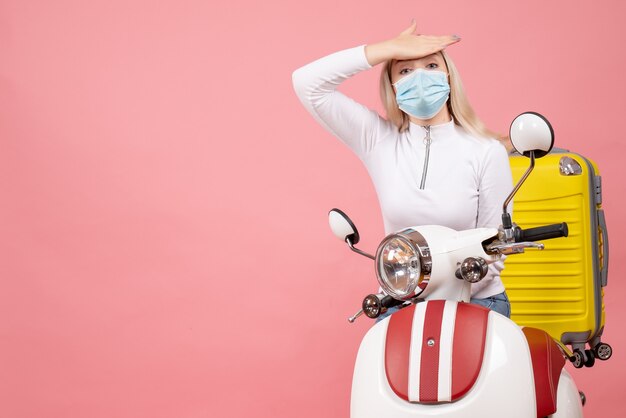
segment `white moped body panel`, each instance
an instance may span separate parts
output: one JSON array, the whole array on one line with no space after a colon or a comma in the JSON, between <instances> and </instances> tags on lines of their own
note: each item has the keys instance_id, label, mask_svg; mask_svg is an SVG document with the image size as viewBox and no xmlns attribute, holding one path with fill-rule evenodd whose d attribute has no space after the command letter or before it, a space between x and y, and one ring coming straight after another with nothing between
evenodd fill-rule
<instances>
[{"instance_id":1,"label":"white moped body panel","mask_svg":"<svg viewBox=\"0 0 626 418\"><path fill-rule=\"evenodd\" d=\"M574 381L567 371L563 369L560 377L557 396L557 412L551 415L552 418L583 418L583 409L578 389Z\"/></svg>"},{"instance_id":2,"label":"white moped body panel","mask_svg":"<svg viewBox=\"0 0 626 418\"><path fill-rule=\"evenodd\" d=\"M525 337L520 328L506 317L490 311L482 366L478 377L472 389L462 398L455 402L434 404L410 403L398 397L389 386L385 369L385 350L386 332L390 318L387 318L371 328L362 341L357 358L353 380L351 404L351 418L378 418L383 417L404 418L427 417L487 417L536 418L536 406L531 358Z\"/></svg>"},{"instance_id":3,"label":"white moped body panel","mask_svg":"<svg viewBox=\"0 0 626 418\"><path fill-rule=\"evenodd\" d=\"M463 231L458 231L442 226L429 225L412 228L421 233L427 242L432 260L432 270L429 284L424 291L420 294L420 298L429 299L442 299L468 302L470 298L470 283L455 278L455 273L458 266L466 257L482 257L489 265L499 259L495 256L486 254L481 243L485 240L497 235L497 229L491 228L481 228Z\"/></svg>"}]
</instances>

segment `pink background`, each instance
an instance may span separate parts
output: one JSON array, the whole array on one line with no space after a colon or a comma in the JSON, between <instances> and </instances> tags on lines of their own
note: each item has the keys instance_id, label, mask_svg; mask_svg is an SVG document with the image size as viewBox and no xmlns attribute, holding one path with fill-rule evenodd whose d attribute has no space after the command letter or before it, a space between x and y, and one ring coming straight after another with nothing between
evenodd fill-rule
<instances>
[{"instance_id":1,"label":"pink background","mask_svg":"<svg viewBox=\"0 0 626 418\"><path fill-rule=\"evenodd\" d=\"M525 110L538 110L553 122L557 144L595 159L603 173L605 206L612 240L605 340L614 346L613 359L572 373L588 397L586 416L619 417L618 403L624 396L626 343L620 319L626 316L624 266L623 174L624 144L622 130L626 92L623 26L624 1L389 1L243 2L115 0L0 1L0 417L347 417L352 369L360 338L371 324L366 319L350 326L345 319L357 309L363 295L376 289L371 263L354 255L328 232L326 214L335 205L349 212L363 233L362 249L373 250L384 232L372 183L357 157L315 123L300 105L291 88L291 73L295 68L335 50L386 39L398 33L415 17L422 33L459 33L463 42L450 48L475 109L490 126L505 133L513 117ZM378 108L376 68L346 83L343 90L369 106Z\"/></svg>"}]
</instances>

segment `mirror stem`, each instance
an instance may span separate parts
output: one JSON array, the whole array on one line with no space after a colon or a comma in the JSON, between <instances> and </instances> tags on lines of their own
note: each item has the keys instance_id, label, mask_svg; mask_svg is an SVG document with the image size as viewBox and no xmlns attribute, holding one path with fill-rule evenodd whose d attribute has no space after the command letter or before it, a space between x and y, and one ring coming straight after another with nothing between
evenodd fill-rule
<instances>
[{"instance_id":1,"label":"mirror stem","mask_svg":"<svg viewBox=\"0 0 626 418\"><path fill-rule=\"evenodd\" d=\"M375 257L358 249L352 244L352 240L348 237L346 237L346 242L352 251L356 252L357 253L373 260L375 260Z\"/></svg>"},{"instance_id":2,"label":"mirror stem","mask_svg":"<svg viewBox=\"0 0 626 418\"><path fill-rule=\"evenodd\" d=\"M535 158L534 151L530 151L530 166L516 185L513 190L510 194L505 201L503 205L503 216L508 215L507 208L514 196L520 188L530 174L534 168L535 164Z\"/></svg>"}]
</instances>

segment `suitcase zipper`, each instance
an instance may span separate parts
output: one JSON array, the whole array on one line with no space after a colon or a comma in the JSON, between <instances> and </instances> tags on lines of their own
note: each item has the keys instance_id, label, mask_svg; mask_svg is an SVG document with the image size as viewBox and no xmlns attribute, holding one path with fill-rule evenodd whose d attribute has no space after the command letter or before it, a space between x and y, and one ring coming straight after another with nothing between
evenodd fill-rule
<instances>
[{"instance_id":1,"label":"suitcase zipper","mask_svg":"<svg viewBox=\"0 0 626 418\"><path fill-rule=\"evenodd\" d=\"M423 169L422 176L420 184L420 190L424 189L426 178L428 167L430 147L432 140L430 135L431 127L430 125L427 125L424 127L426 131L426 135L424 139L424 144L426 145L426 149Z\"/></svg>"}]
</instances>

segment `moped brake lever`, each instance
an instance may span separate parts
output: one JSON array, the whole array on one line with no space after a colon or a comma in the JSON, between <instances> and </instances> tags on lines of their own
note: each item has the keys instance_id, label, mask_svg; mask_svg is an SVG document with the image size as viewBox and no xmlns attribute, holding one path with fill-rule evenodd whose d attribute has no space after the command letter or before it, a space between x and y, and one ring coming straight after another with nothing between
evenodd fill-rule
<instances>
[{"instance_id":1,"label":"moped brake lever","mask_svg":"<svg viewBox=\"0 0 626 418\"><path fill-rule=\"evenodd\" d=\"M348 320L350 323L354 323L356 319L364 313L363 309L360 309L356 314L349 318L348 319Z\"/></svg>"},{"instance_id":2,"label":"moped brake lever","mask_svg":"<svg viewBox=\"0 0 626 418\"><path fill-rule=\"evenodd\" d=\"M516 242L518 243L497 244L493 245L489 245L487 248L488 251L493 252L500 254L506 255L524 253L525 248L535 248L541 250L545 248L544 244L540 243L530 242Z\"/></svg>"}]
</instances>

